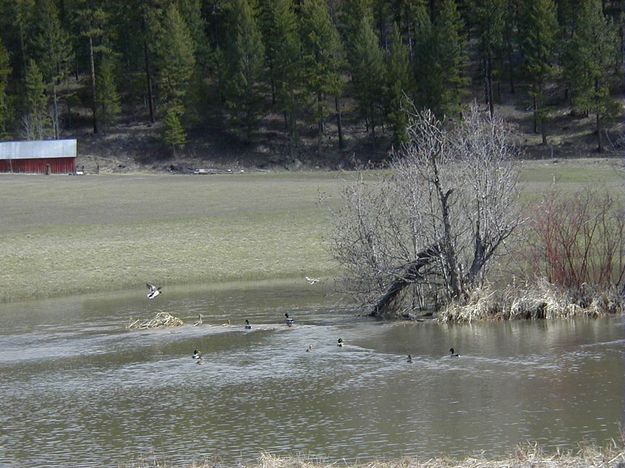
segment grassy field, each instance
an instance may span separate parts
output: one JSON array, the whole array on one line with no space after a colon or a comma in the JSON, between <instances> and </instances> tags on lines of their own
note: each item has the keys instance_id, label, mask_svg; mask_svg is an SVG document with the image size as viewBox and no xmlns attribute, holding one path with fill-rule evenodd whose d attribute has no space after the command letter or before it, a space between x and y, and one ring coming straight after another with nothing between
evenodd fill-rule
<instances>
[{"instance_id":1,"label":"grassy field","mask_svg":"<svg viewBox=\"0 0 625 468\"><path fill-rule=\"evenodd\" d=\"M328 205L337 203L339 189L355 174L332 172L287 172L196 176L154 175L90 176L85 177L0 175L0 302L113 290L144 288L147 281L166 286L176 284L205 284L238 281L335 275L337 268L324 248L324 236L330 228ZM587 184L605 186L623 193L623 168L619 159L526 163L522 173L526 193L534 196L554 183L571 191Z\"/></svg>"}]
</instances>

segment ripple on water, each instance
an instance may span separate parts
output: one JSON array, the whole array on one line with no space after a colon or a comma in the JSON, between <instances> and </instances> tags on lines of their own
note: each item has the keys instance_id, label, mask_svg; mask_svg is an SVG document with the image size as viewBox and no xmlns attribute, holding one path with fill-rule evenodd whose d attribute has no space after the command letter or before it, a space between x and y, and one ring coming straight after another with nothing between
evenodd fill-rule
<instances>
[{"instance_id":1,"label":"ripple on water","mask_svg":"<svg viewBox=\"0 0 625 468\"><path fill-rule=\"evenodd\" d=\"M414 454L422 456L466 455L478 450L501 455L527 439L573 447L582 439L603 441L618 434L619 415L623 413L623 339L611 322L530 328L524 325L444 328L433 325L389 326L347 316L329 307L269 306L236 296L231 307L222 304L200 327L185 326L178 329L130 332L123 328L132 305L125 308L123 313L61 325L33 323L29 330L19 326L0 335L0 370L4 381L0 389L0 443L9 450L0 455L0 464L37 466L76 463L83 465L114 464L131 461L139 454L154 454L178 463L216 455L229 462L252 459L262 451L289 455L300 451L331 459L364 460ZM184 315L192 317L208 307L204 297L191 305ZM294 312L297 326L289 329L280 322L284 311ZM451 342L463 353L457 360L445 356ZM203 365L197 365L190 355L195 348L203 352ZM242 329L242 317L251 317L253 328L250 333ZM346 340L343 349L336 346L338 336ZM415 356L415 363L406 363L408 351ZM227 327L223 320L236 317Z\"/></svg>"}]
</instances>

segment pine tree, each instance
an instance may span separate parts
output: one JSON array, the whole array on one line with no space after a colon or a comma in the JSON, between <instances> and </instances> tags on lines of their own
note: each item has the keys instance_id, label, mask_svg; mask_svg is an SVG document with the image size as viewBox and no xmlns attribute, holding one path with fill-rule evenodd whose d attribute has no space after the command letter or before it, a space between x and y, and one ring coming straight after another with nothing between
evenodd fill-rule
<instances>
[{"instance_id":1,"label":"pine tree","mask_svg":"<svg viewBox=\"0 0 625 468\"><path fill-rule=\"evenodd\" d=\"M262 102L262 95L260 87L262 75L264 71L264 55L265 51L260 31L248 0L236 0L233 6L229 42L231 46L226 50L228 67L226 80L227 84L225 91L226 101L232 113L233 119L236 123L242 124L245 130L245 139L249 142L256 125Z\"/></svg>"},{"instance_id":2,"label":"pine tree","mask_svg":"<svg viewBox=\"0 0 625 468\"><path fill-rule=\"evenodd\" d=\"M99 3L89 0L77 0L78 4L75 11L75 16L74 20L82 38L87 41L89 58L88 56L90 72L92 100L91 99L92 113L93 133L98 134L97 96L96 63L100 55L107 54L111 52L107 36L109 16Z\"/></svg>"},{"instance_id":3,"label":"pine tree","mask_svg":"<svg viewBox=\"0 0 625 468\"><path fill-rule=\"evenodd\" d=\"M514 81L515 77L513 57L517 43L518 19L518 15L519 5L522 0L507 0L506 14L504 20L504 43L506 70L508 77L510 94L515 92Z\"/></svg>"},{"instance_id":4,"label":"pine tree","mask_svg":"<svg viewBox=\"0 0 625 468\"><path fill-rule=\"evenodd\" d=\"M521 39L520 46L523 57L525 70L530 82L530 95L533 99L534 119L534 131L537 132L538 123L540 122L543 144L547 144L545 124L548 115L544 104L545 96L545 85L552 73L555 53L555 44L557 29L557 21L555 5L552 0L536 0L525 3L521 16L519 35Z\"/></svg>"},{"instance_id":5,"label":"pine tree","mask_svg":"<svg viewBox=\"0 0 625 468\"><path fill-rule=\"evenodd\" d=\"M359 112L366 122L374 137L376 124L380 122L383 105L383 98L384 76L385 72L383 52L382 51L368 15L363 15L354 37L351 56L353 89L358 105Z\"/></svg>"},{"instance_id":6,"label":"pine tree","mask_svg":"<svg viewBox=\"0 0 625 468\"><path fill-rule=\"evenodd\" d=\"M211 49L206 32L206 23L202 15L202 0L177 0L176 5L181 17L184 21L193 43L193 54L196 61L188 84L184 102L185 113L184 117L187 125L199 124L206 120L206 113L208 89L206 82L206 76L210 71Z\"/></svg>"},{"instance_id":7,"label":"pine tree","mask_svg":"<svg viewBox=\"0 0 625 468\"><path fill-rule=\"evenodd\" d=\"M112 58L104 57L100 64L98 72L98 84L97 93L99 113L103 131L105 134L107 129L116 122L121 112L120 100L115 83L114 68Z\"/></svg>"},{"instance_id":8,"label":"pine tree","mask_svg":"<svg viewBox=\"0 0 625 468\"><path fill-rule=\"evenodd\" d=\"M27 43L29 35L29 26L34 9L34 0L6 0L0 2L0 31L2 31L2 39L7 50L11 52L11 60L16 77L24 80L26 67L28 62L27 51Z\"/></svg>"},{"instance_id":9,"label":"pine tree","mask_svg":"<svg viewBox=\"0 0 625 468\"><path fill-rule=\"evenodd\" d=\"M358 45L357 36L361 27L361 23L364 19L372 25L374 24L373 9L373 0L345 0L339 13L339 30L342 36L344 45L345 44L347 59L353 66L352 60L354 49Z\"/></svg>"},{"instance_id":10,"label":"pine tree","mask_svg":"<svg viewBox=\"0 0 625 468\"><path fill-rule=\"evenodd\" d=\"M53 107L53 122L54 136L58 139L60 131L57 88L60 82L66 75L69 68L69 63L73 55L68 35L62 28L55 3L51 0L36 0L30 31L28 48L30 57L34 59L40 66L45 82L50 89Z\"/></svg>"},{"instance_id":11,"label":"pine tree","mask_svg":"<svg viewBox=\"0 0 625 468\"><path fill-rule=\"evenodd\" d=\"M51 126L50 117L48 113L47 99L43 75L35 61L31 59L26 69L24 106L25 112L22 122L24 135L27 140L39 140L46 139L50 134Z\"/></svg>"},{"instance_id":12,"label":"pine tree","mask_svg":"<svg viewBox=\"0 0 625 468\"><path fill-rule=\"evenodd\" d=\"M417 108L427 108L431 107L431 100L430 91L432 87L430 80L432 80L432 71L435 66L435 56L433 48L433 34L431 21L427 10L426 3L422 0L417 0L411 6L409 10L411 16L410 21L409 36L412 46L411 61L413 69L415 88L413 99Z\"/></svg>"},{"instance_id":13,"label":"pine tree","mask_svg":"<svg viewBox=\"0 0 625 468\"><path fill-rule=\"evenodd\" d=\"M342 46L338 32L331 19L325 0L304 0L301 6L301 28L304 83L309 98L315 102L315 109L314 116L318 123L318 152L321 147L321 143L324 132L324 122L330 113L326 100L328 96L334 96L336 104L344 86L341 75L341 70L344 63ZM339 145L342 145L342 139L339 120ZM340 116L339 111L336 116Z\"/></svg>"},{"instance_id":14,"label":"pine tree","mask_svg":"<svg viewBox=\"0 0 625 468\"><path fill-rule=\"evenodd\" d=\"M406 99L411 93L413 87L411 79L408 51L407 47L403 44L397 23L394 22L391 35L389 52L387 57L386 64L387 74L386 109L387 119L392 129L393 137L393 142L398 148L403 143L407 141L407 135L406 131L408 123L408 116L404 107Z\"/></svg>"},{"instance_id":15,"label":"pine tree","mask_svg":"<svg viewBox=\"0 0 625 468\"><path fill-rule=\"evenodd\" d=\"M177 107L181 114L184 113L183 104L195 63L193 41L185 23L179 13L175 4L171 4L166 10L161 27L161 33L158 38L157 50L158 56L158 63L160 70L159 80L160 88L160 97L166 108Z\"/></svg>"},{"instance_id":16,"label":"pine tree","mask_svg":"<svg viewBox=\"0 0 625 468\"><path fill-rule=\"evenodd\" d=\"M462 31L463 25L454 0L439 0L439 7L433 27L433 42L432 47L434 55L434 59L432 64L429 94L431 101L430 108L439 115L453 115L459 113L461 105L461 98L468 83L463 70L466 60Z\"/></svg>"},{"instance_id":17,"label":"pine tree","mask_svg":"<svg viewBox=\"0 0 625 468\"><path fill-rule=\"evenodd\" d=\"M494 114L494 96L493 81L496 57L501 51L503 47L506 6L506 0L472 0L471 12L473 22L476 28L478 37L478 47L482 72L484 79L484 92L491 116Z\"/></svg>"},{"instance_id":18,"label":"pine tree","mask_svg":"<svg viewBox=\"0 0 625 468\"><path fill-rule=\"evenodd\" d=\"M276 108L284 114L285 127L288 132L291 150L297 141L297 128L296 123L301 87L300 59L301 53L301 44L298 32L298 25L292 0L270 0L268 12L269 19L268 32L266 42L266 49L268 60L271 64L270 71L275 90Z\"/></svg>"},{"instance_id":19,"label":"pine tree","mask_svg":"<svg viewBox=\"0 0 625 468\"><path fill-rule=\"evenodd\" d=\"M207 70L210 53L210 45L205 30L205 22L202 16L202 4L201 0L177 0L176 4L178 12L183 19L186 25L193 42L194 55L197 63L203 71Z\"/></svg>"},{"instance_id":20,"label":"pine tree","mask_svg":"<svg viewBox=\"0 0 625 468\"><path fill-rule=\"evenodd\" d=\"M163 141L171 150L174 157L179 149L183 149L186 143L186 135L184 130L180 121L181 109L174 106L167 107L163 121Z\"/></svg>"},{"instance_id":21,"label":"pine tree","mask_svg":"<svg viewBox=\"0 0 625 468\"><path fill-rule=\"evenodd\" d=\"M615 25L603 15L601 2L597 0L587 0L580 4L574 30L567 46L564 61L565 75L570 84L572 105L578 110L595 113L595 117L598 152L603 151L602 133L602 121L613 114L617 107L609 94L610 74L614 68L614 64L618 63L620 50Z\"/></svg>"}]
</instances>

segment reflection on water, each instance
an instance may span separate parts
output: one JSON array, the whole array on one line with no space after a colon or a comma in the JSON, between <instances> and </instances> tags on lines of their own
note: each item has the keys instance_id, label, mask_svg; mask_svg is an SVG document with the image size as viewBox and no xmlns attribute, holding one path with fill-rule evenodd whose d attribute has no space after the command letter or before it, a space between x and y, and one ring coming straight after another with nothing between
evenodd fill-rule
<instances>
[{"instance_id":1,"label":"reflection on water","mask_svg":"<svg viewBox=\"0 0 625 468\"><path fill-rule=\"evenodd\" d=\"M618 437L623 411L623 319L441 326L434 323L381 323L358 317L355 310L339 307L323 296L321 288L259 285L244 290L170 290L149 303L141 291L119 296L62 299L0 306L0 428L0 465L103 465L154 457L176 463L216 457L228 463L255 459L262 450L277 454L304 453L329 459L365 460L374 457L466 455L480 451L496 456L510 452L517 444L532 439L550 448L573 448L581 441L603 442ZM173 330L127 331L124 327L134 318L147 318L162 310L170 312L191 324ZM285 311L296 319L293 329L283 325ZM190 357L196 348L203 352L202 366ZM462 355L454 360L446 355L451 345ZM191 326L201 312L204 325ZM342 349L335 344L339 336L347 343ZM246 317L252 324L252 331L242 327ZM415 357L413 364L405 361L408 352Z\"/></svg>"}]
</instances>

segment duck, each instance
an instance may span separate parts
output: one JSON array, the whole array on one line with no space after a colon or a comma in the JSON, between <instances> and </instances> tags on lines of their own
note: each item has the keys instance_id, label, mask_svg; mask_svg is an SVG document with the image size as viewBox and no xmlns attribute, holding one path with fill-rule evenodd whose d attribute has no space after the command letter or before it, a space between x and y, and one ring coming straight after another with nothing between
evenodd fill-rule
<instances>
[{"instance_id":1,"label":"duck","mask_svg":"<svg viewBox=\"0 0 625 468\"><path fill-rule=\"evenodd\" d=\"M193 359L200 360L202 359L201 353L196 349L195 349L192 356Z\"/></svg>"},{"instance_id":2,"label":"duck","mask_svg":"<svg viewBox=\"0 0 625 468\"><path fill-rule=\"evenodd\" d=\"M413 361L413 358L411 354L408 354L407 358L407 362L410 363L414 362Z\"/></svg>"},{"instance_id":3,"label":"duck","mask_svg":"<svg viewBox=\"0 0 625 468\"><path fill-rule=\"evenodd\" d=\"M338 338L337 342L337 346L339 347L343 347L344 343L343 344L343 340L342 338Z\"/></svg>"},{"instance_id":4,"label":"duck","mask_svg":"<svg viewBox=\"0 0 625 468\"><path fill-rule=\"evenodd\" d=\"M194 326L197 326L202 325L203 321L202 323L202 316L200 313L198 316L198 321L194 323Z\"/></svg>"},{"instance_id":5,"label":"duck","mask_svg":"<svg viewBox=\"0 0 625 468\"><path fill-rule=\"evenodd\" d=\"M454 349L452 346L452 349L451 347L449 351L450 353L450 357L459 357L459 354L454 352L456 351Z\"/></svg>"},{"instance_id":6,"label":"duck","mask_svg":"<svg viewBox=\"0 0 625 468\"><path fill-rule=\"evenodd\" d=\"M310 284L313 285L319 282L320 281L319 278L316 278L305 276L306 281Z\"/></svg>"},{"instance_id":7,"label":"duck","mask_svg":"<svg viewBox=\"0 0 625 468\"><path fill-rule=\"evenodd\" d=\"M245 329L250 330L252 327L248 319L246 319L245 322Z\"/></svg>"},{"instance_id":8,"label":"duck","mask_svg":"<svg viewBox=\"0 0 625 468\"><path fill-rule=\"evenodd\" d=\"M309 344L306 350L306 352L312 352L313 348L313 345L311 344Z\"/></svg>"},{"instance_id":9,"label":"duck","mask_svg":"<svg viewBox=\"0 0 625 468\"><path fill-rule=\"evenodd\" d=\"M152 299L156 298L161 292L161 287L158 287L149 283L146 283L146 287L147 286L149 290L147 294L147 298L151 300Z\"/></svg>"},{"instance_id":10,"label":"duck","mask_svg":"<svg viewBox=\"0 0 625 468\"><path fill-rule=\"evenodd\" d=\"M294 321L294 319L289 317L289 314L287 313L285 313L285 322L288 327L291 327L293 325Z\"/></svg>"}]
</instances>

